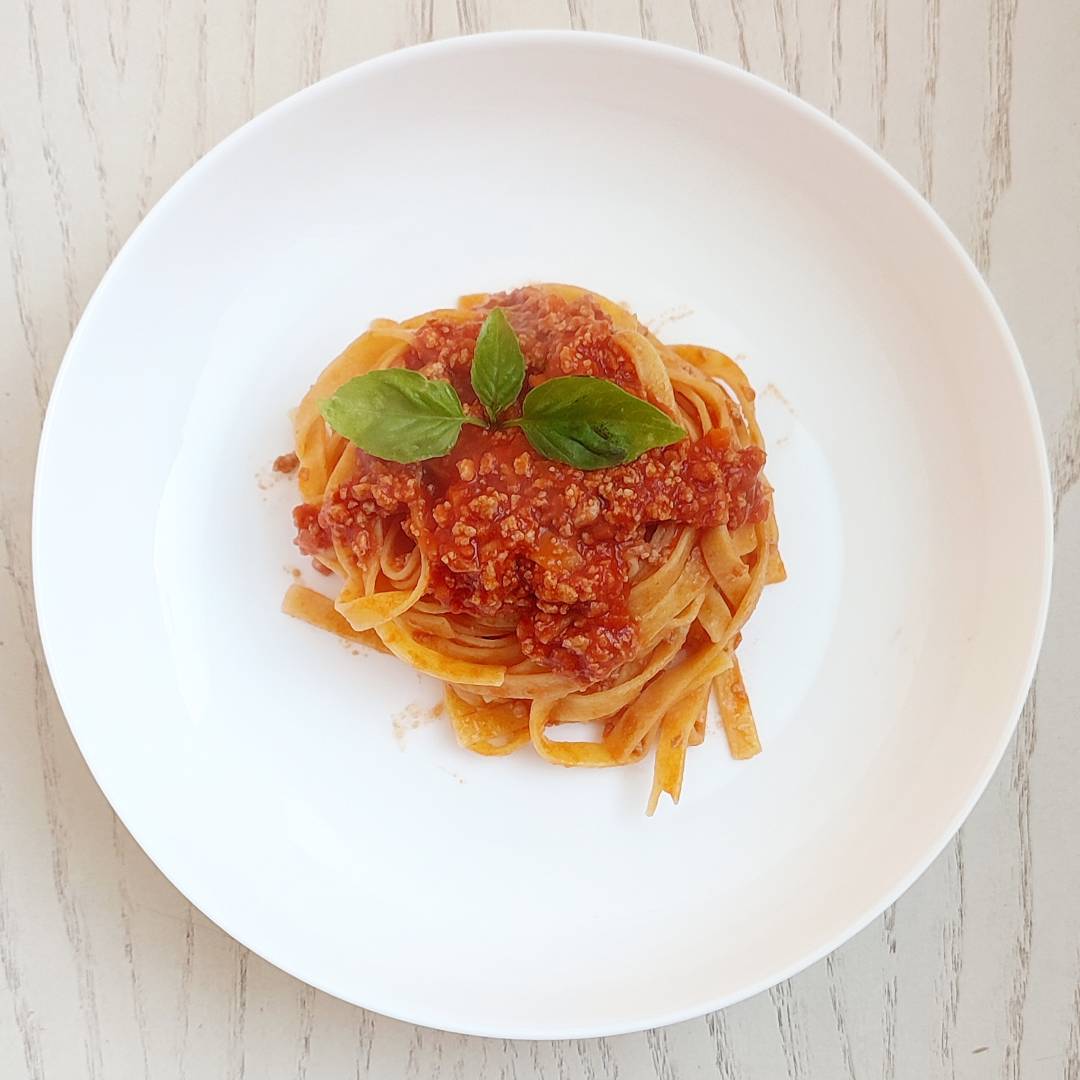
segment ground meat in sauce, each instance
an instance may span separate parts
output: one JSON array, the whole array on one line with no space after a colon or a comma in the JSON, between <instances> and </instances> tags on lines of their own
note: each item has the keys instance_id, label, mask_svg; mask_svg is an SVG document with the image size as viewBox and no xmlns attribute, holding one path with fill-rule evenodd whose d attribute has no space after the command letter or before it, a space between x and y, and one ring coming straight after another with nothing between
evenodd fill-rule
<instances>
[{"instance_id":1,"label":"ground meat in sauce","mask_svg":"<svg viewBox=\"0 0 1080 1080\"><path fill-rule=\"evenodd\" d=\"M352 481L330 495L322 507L300 506L294 512L298 546L308 555L328 548L332 533L350 545L364 559L372 544L371 526L377 519L399 527L425 550L432 567L431 594L452 611L484 618L514 616L523 654L546 668L592 682L603 679L635 652L637 629L627 609L631 556L640 556L653 525L664 522L735 527L768 514L767 493L759 477L766 457L759 448L732 449L723 431L653 450L626 465L587 473L537 455L518 429L492 432L467 425L449 456L409 465L386 462L357 450L358 470ZM614 339L610 319L588 298L569 300L528 287L492 299L488 306L503 306L522 344L528 370L525 390L549 377L588 373L613 380L632 393L642 394L634 366ZM407 367L453 382L469 412L481 411L469 382L472 352L485 309L465 323L433 320L419 329L404 361Z\"/></svg>"}]
</instances>

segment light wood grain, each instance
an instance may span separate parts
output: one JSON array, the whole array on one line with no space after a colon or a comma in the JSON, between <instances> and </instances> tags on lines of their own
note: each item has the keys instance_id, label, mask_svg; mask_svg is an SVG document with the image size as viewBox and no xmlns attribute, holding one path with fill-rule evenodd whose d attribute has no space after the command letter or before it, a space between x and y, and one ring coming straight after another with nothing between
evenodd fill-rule
<instances>
[{"instance_id":1,"label":"light wood grain","mask_svg":"<svg viewBox=\"0 0 1080 1080\"><path fill-rule=\"evenodd\" d=\"M1080 63L1080 10L1073 0L411 0L400 5L364 0L11 0L0 8L0 717L0 1078L280 1077L683 1078L1080 1078L1080 662ZM835 954L791 980L730 1010L667 1029L611 1039L533 1044L468 1039L387 1020L317 993L252 956L202 917L166 882L116 821L78 754L53 695L37 639L30 583L29 514L37 434L59 359L90 293L127 235L174 179L223 136L275 101L331 72L387 50L452 34L519 27L571 27L645 36L700 50L756 72L824 109L877 149L925 194L972 254L1006 311L1030 370L1050 446L1057 524L1055 597L1039 672L1009 753L967 825L917 884L889 911Z\"/></svg>"}]
</instances>

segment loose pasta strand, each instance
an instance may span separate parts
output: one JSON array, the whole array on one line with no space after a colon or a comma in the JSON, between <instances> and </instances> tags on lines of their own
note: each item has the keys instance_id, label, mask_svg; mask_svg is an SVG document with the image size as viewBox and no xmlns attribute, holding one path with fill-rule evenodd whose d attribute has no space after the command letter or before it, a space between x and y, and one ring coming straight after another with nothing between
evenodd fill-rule
<instances>
[{"instance_id":1,"label":"loose pasta strand","mask_svg":"<svg viewBox=\"0 0 1080 1080\"><path fill-rule=\"evenodd\" d=\"M699 724L703 725L708 703L709 683L704 682L675 703L664 715L660 723L655 757L653 785L646 812L650 817L655 811L661 793L666 792L677 805L680 797L685 764L686 750L695 729Z\"/></svg>"}]
</instances>

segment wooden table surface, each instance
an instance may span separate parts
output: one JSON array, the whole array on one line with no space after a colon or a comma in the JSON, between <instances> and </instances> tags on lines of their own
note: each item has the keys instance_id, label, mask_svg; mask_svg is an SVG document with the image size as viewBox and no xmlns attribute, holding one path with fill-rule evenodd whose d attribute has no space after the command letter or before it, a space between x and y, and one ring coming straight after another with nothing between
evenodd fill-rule
<instances>
[{"instance_id":1,"label":"wooden table surface","mask_svg":"<svg viewBox=\"0 0 1080 1080\"><path fill-rule=\"evenodd\" d=\"M1080 1080L1080 374L1080 6L1073 0L319 0L6 0L0 8L0 701L0 1078L266 1077L663 1078L1065 1077ZM39 647L31 589L29 517L37 435L58 363L89 296L122 243L155 200L205 151L254 114L308 83L378 53L442 35L524 27L574 27L656 38L720 57L788 88L837 118L892 162L930 199L990 281L1025 355L1047 435L1057 506L1055 590L1042 662L1015 740L968 824L897 905L833 955L771 991L721 1013L661 1030L603 1040L518 1044L460 1037L384 1019L314 991L247 952L193 909L134 844L91 779L56 703ZM1001 492L1002 528L1009 528L1009 495Z\"/></svg>"}]
</instances>

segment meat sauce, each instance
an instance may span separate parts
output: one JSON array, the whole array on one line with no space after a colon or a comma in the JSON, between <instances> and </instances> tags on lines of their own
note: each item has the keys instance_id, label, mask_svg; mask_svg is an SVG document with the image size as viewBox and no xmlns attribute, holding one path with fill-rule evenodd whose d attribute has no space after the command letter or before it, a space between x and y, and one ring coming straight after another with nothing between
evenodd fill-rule
<instances>
[{"instance_id":1,"label":"meat sauce","mask_svg":"<svg viewBox=\"0 0 1080 1080\"><path fill-rule=\"evenodd\" d=\"M668 521L702 527L726 523L731 529L768 515L767 493L759 477L766 457L759 448L730 448L725 433L717 429L700 438L649 451L629 464L587 472L537 455L519 429L486 430L466 424L454 449L446 457L405 465L384 461L357 450L357 474L318 507L299 506L294 512L299 548L309 555L329 548L332 534L350 545L361 560L371 550L373 525L378 519L403 531L403 550L417 542L431 563L430 594L452 612L514 624L523 654L547 669L574 676L584 683L602 680L636 651L637 629L627 607L632 563L663 557L647 542L654 526ZM524 289L493 298L488 306L502 306L519 338L527 365L526 391L546 379L570 374L602 376L643 397L634 366L615 339L609 317L588 298L568 300L540 290ZM404 360L407 367L453 383L469 413L482 414L470 382L471 356L485 311L479 310L473 322L432 321L420 328Z\"/></svg>"}]
</instances>

